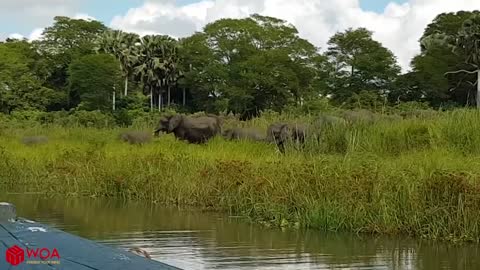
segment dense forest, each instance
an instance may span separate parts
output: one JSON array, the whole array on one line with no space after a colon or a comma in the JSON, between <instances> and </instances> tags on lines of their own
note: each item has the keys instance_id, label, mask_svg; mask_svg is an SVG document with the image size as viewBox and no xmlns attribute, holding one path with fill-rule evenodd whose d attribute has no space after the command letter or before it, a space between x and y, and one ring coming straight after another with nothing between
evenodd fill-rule
<instances>
[{"instance_id":1,"label":"dense forest","mask_svg":"<svg viewBox=\"0 0 480 270\"><path fill-rule=\"evenodd\" d=\"M480 11L439 14L427 27L420 41L421 53L411 60L411 71L403 75L393 53L372 38L372 32L364 28L350 29L337 33L329 39L328 46L322 50L301 37L295 27L280 19L255 14L243 19L221 19L205 26L202 31L185 38L177 39L162 35L140 35L110 29L100 22L60 17L55 17L53 25L44 30L42 38L34 41L10 39L0 43L0 113L10 114L20 111L99 111L113 115L127 112L171 109L182 112L234 113L247 120L269 110L279 112L290 110L309 113L320 110L327 104L344 108L359 108L377 111L389 106L398 106L405 103L441 109L480 105L476 100L477 77L480 63Z\"/></svg>"}]
</instances>

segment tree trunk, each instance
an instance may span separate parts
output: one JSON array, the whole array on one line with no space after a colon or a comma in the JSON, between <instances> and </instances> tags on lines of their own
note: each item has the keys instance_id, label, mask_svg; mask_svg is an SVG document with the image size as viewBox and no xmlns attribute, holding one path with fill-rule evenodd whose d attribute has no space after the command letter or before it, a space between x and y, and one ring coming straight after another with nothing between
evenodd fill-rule
<instances>
[{"instance_id":1,"label":"tree trunk","mask_svg":"<svg viewBox=\"0 0 480 270\"><path fill-rule=\"evenodd\" d=\"M112 108L114 112L116 109L116 93L114 89L112 99Z\"/></svg>"},{"instance_id":2,"label":"tree trunk","mask_svg":"<svg viewBox=\"0 0 480 270\"><path fill-rule=\"evenodd\" d=\"M183 88L183 104L184 108L186 104L186 91L184 86Z\"/></svg>"},{"instance_id":3,"label":"tree trunk","mask_svg":"<svg viewBox=\"0 0 480 270\"><path fill-rule=\"evenodd\" d=\"M162 96L160 92L158 95L158 110L161 111L162 105Z\"/></svg>"},{"instance_id":4,"label":"tree trunk","mask_svg":"<svg viewBox=\"0 0 480 270\"><path fill-rule=\"evenodd\" d=\"M152 112L153 110L153 92L151 88L150 90L150 108Z\"/></svg>"},{"instance_id":5,"label":"tree trunk","mask_svg":"<svg viewBox=\"0 0 480 270\"><path fill-rule=\"evenodd\" d=\"M124 96L127 96L128 92L128 75L125 76L125 77Z\"/></svg>"},{"instance_id":6,"label":"tree trunk","mask_svg":"<svg viewBox=\"0 0 480 270\"><path fill-rule=\"evenodd\" d=\"M170 107L171 95L170 86L167 86L167 106Z\"/></svg>"},{"instance_id":7,"label":"tree trunk","mask_svg":"<svg viewBox=\"0 0 480 270\"><path fill-rule=\"evenodd\" d=\"M477 109L480 109L480 69L478 69L477 72L477 90L476 101Z\"/></svg>"}]
</instances>

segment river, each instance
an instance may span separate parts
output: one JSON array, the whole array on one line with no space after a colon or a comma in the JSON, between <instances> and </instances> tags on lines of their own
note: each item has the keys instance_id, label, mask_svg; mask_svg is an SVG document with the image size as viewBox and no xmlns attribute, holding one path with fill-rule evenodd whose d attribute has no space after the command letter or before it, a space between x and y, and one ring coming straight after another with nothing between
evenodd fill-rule
<instances>
[{"instance_id":1,"label":"river","mask_svg":"<svg viewBox=\"0 0 480 270\"><path fill-rule=\"evenodd\" d=\"M48 197L37 195L0 195L0 200L15 203L19 216L35 220L59 229L112 246L125 249L136 246L140 247L148 251L154 259L184 269L424 269L428 270L449 269L480 269L480 246L473 244L454 245L445 243L411 239L406 237L379 237L324 233L313 230L284 230L267 228L251 224L242 218L226 216L222 214L165 207L134 202L126 202L109 199Z\"/></svg>"}]
</instances>

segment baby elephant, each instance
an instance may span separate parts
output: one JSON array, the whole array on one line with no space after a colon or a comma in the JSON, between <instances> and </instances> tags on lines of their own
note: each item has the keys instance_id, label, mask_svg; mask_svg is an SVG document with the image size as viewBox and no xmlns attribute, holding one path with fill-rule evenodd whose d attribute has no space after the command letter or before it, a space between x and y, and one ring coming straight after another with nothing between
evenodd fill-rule
<instances>
[{"instance_id":1,"label":"baby elephant","mask_svg":"<svg viewBox=\"0 0 480 270\"><path fill-rule=\"evenodd\" d=\"M150 142L152 138L152 136L150 133L142 131L128 131L121 134L120 133L120 138L121 140L130 144L144 144Z\"/></svg>"},{"instance_id":2,"label":"baby elephant","mask_svg":"<svg viewBox=\"0 0 480 270\"><path fill-rule=\"evenodd\" d=\"M251 128L231 128L233 129L228 129L224 131L222 135L225 139L230 140L244 140L261 141L265 141L265 136L263 136L261 132L257 129Z\"/></svg>"},{"instance_id":3,"label":"baby elephant","mask_svg":"<svg viewBox=\"0 0 480 270\"><path fill-rule=\"evenodd\" d=\"M300 144L302 146L304 145L306 137L307 129L306 125L302 124L278 123L274 123L268 127L267 134L267 141L275 143L278 147L281 153L285 153L285 144L289 141L293 141Z\"/></svg>"},{"instance_id":4,"label":"baby elephant","mask_svg":"<svg viewBox=\"0 0 480 270\"><path fill-rule=\"evenodd\" d=\"M22 138L22 143L28 146L38 145L42 144L46 144L48 142L48 138L45 136L28 136L30 137L26 137Z\"/></svg>"}]
</instances>

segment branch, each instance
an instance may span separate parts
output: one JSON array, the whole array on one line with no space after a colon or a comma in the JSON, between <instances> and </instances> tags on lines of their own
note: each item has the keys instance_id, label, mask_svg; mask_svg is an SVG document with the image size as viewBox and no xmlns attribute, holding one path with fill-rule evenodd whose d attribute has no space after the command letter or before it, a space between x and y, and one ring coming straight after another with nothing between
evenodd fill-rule
<instances>
[{"instance_id":1,"label":"branch","mask_svg":"<svg viewBox=\"0 0 480 270\"><path fill-rule=\"evenodd\" d=\"M478 79L475 83L472 83L468 81L466 82L468 83L473 86L474 86L478 83Z\"/></svg>"},{"instance_id":2,"label":"branch","mask_svg":"<svg viewBox=\"0 0 480 270\"><path fill-rule=\"evenodd\" d=\"M463 70L460 70L456 71L447 72L443 75L452 74L457 74L462 72L470 74L474 74L480 71L480 70L471 71Z\"/></svg>"}]
</instances>

